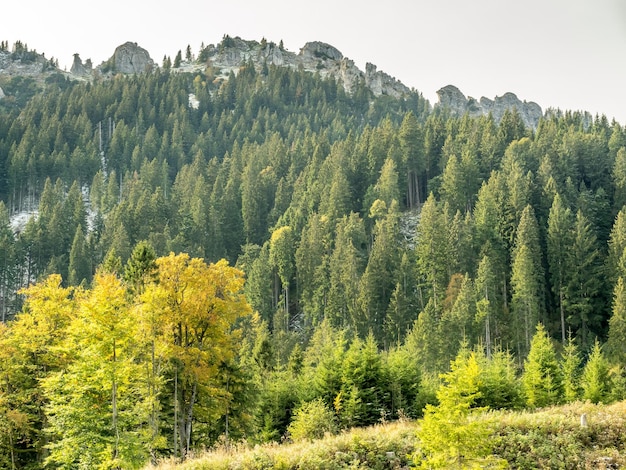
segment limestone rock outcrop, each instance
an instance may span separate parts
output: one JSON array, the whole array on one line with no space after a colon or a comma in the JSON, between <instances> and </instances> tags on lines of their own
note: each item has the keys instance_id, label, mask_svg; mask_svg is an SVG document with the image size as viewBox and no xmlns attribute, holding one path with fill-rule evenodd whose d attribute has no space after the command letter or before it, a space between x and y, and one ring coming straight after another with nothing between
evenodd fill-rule
<instances>
[{"instance_id":1,"label":"limestone rock outcrop","mask_svg":"<svg viewBox=\"0 0 626 470\"><path fill-rule=\"evenodd\" d=\"M83 63L79 55L80 54L74 54L73 62L69 72L73 75L83 77L91 75L93 71L92 68L92 64L90 59L87 59L86 63Z\"/></svg>"},{"instance_id":2,"label":"limestone rock outcrop","mask_svg":"<svg viewBox=\"0 0 626 470\"><path fill-rule=\"evenodd\" d=\"M306 43L300 51L300 56L305 60L322 60L341 61L343 58L343 54L336 48L328 44L317 41Z\"/></svg>"},{"instance_id":3,"label":"limestone rock outcrop","mask_svg":"<svg viewBox=\"0 0 626 470\"><path fill-rule=\"evenodd\" d=\"M112 71L116 73L129 74L136 74L150 71L155 65L147 50L144 49L133 42L126 42L116 48L113 56L99 67L104 72Z\"/></svg>"},{"instance_id":4,"label":"limestone rock outcrop","mask_svg":"<svg viewBox=\"0 0 626 470\"><path fill-rule=\"evenodd\" d=\"M3 49L0 53L0 74L8 76L29 76L43 81L47 75L60 72L60 71L52 61L45 58L45 56L34 51L30 51L26 50L18 52L10 52Z\"/></svg>"},{"instance_id":5,"label":"limestone rock outcrop","mask_svg":"<svg viewBox=\"0 0 626 470\"><path fill-rule=\"evenodd\" d=\"M456 87L452 85L448 85L437 91L439 101L435 106L449 109L453 114L460 115L468 114L471 116L477 116L491 114L496 122L500 121L507 110L516 109L522 120L527 127L536 128L540 119L543 115L543 111L537 103L522 101L513 93L507 92L503 96L497 97L493 100L483 97L478 101L471 97L467 97Z\"/></svg>"},{"instance_id":6,"label":"limestone rock outcrop","mask_svg":"<svg viewBox=\"0 0 626 470\"><path fill-rule=\"evenodd\" d=\"M206 47L203 54L212 67L220 70L222 76L226 76L232 71L236 73L241 66L251 61L257 69L271 65L291 67L317 73L322 77L333 76L343 84L345 90L349 92L355 89L357 84L363 82L372 92L374 96L387 95L399 97L410 92L409 88L394 78L377 69L374 64L367 64L365 73L359 69L352 60L346 57L334 46L318 41L308 42L300 50L298 54L287 50L281 45L263 40L261 42L244 40L238 37L225 36L221 43L216 46L210 45Z\"/></svg>"}]
</instances>

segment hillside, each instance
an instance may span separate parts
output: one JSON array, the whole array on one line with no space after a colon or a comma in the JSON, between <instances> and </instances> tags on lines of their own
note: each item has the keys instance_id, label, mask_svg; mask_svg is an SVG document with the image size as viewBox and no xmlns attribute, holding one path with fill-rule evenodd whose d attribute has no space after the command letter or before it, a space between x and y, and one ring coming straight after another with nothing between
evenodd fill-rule
<instances>
[{"instance_id":1,"label":"hillside","mask_svg":"<svg viewBox=\"0 0 626 470\"><path fill-rule=\"evenodd\" d=\"M76 57L76 78L52 68L52 74L1 76L6 96L0 104L0 466L15 468L68 467L142 468L147 462L170 457L182 459L223 442L260 444L285 441L312 418L322 417L330 432L423 416L435 444L442 435L432 412L460 397L462 409L524 410L577 402L612 403L626 399L626 261L626 130L621 124L582 113L552 112L539 116L537 106L507 95L498 100L475 100L448 86L444 91L450 103L431 106L417 90L407 90L370 67L361 73L333 46L311 42L296 55L268 42L224 37L223 43L156 63L135 43L122 44L108 61L94 67ZM19 67L49 66L23 45L23 55L10 58ZM478 449L488 440L475 433Z\"/></svg>"},{"instance_id":2,"label":"hillside","mask_svg":"<svg viewBox=\"0 0 626 470\"><path fill-rule=\"evenodd\" d=\"M515 413L493 413L481 416L478 420L492 423L494 447L494 454L506 459L510 468L524 468L601 469L622 468L626 462L624 437L625 430L625 404L621 403L606 407L580 403L561 407L556 407L535 412ZM415 438L420 422L402 421L347 431L339 435L311 441L253 447L237 446L230 449L224 448L199 455L184 463L166 462L150 467L158 470L181 469L209 470L228 469L232 470L252 468L261 469L281 468L287 470L310 468L393 469L419 466L419 459L412 459L419 445ZM586 416L587 426L581 427L581 414Z\"/></svg>"}]
</instances>

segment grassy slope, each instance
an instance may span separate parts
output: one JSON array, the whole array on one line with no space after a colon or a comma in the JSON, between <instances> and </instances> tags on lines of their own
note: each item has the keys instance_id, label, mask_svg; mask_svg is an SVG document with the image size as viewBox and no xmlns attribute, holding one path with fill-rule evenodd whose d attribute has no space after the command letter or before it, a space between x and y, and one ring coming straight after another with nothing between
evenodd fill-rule
<instances>
[{"instance_id":1,"label":"grassy slope","mask_svg":"<svg viewBox=\"0 0 626 470\"><path fill-rule=\"evenodd\" d=\"M626 465L626 401L607 406L598 406L585 403L579 403L532 412L490 412L482 418L495 421L494 453L506 459L512 468L557 468L570 469L621 468ZM228 452L222 449L206 453L179 465L172 462L163 462L158 470L181 469L323 469L349 468L354 469L398 469L408 467L416 442L415 434L419 422L395 422L364 429L355 429L336 436L328 436L322 440L276 445L257 446L253 448L238 447ZM581 414L586 414L587 426L581 426Z\"/></svg>"}]
</instances>

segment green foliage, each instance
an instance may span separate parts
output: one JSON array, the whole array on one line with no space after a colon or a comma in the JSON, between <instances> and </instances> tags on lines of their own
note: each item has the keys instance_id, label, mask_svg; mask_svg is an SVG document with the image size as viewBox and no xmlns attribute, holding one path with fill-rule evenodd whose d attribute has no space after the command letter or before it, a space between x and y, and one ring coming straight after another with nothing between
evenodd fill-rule
<instances>
[{"instance_id":1,"label":"green foliage","mask_svg":"<svg viewBox=\"0 0 626 470\"><path fill-rule=\"evenodd\" d=\"M304 403L295 411L294 416L288 428L290 437L295 441L306 439L320 439L327 433L334 434L337 430L334 412L320 398L313 401Z\"/></svg>"},{"instance_id":2,"label":"green foliage","mask_svg":"<svg viewBox=\"0 0 626 470\"><path fill-rule=\"evenodd\" d=\"M524 372L522 376L522 382L527 405L530 407L543 407L561 402L563 391L563 380L552 342L542 324L540 322L532 339L529 353L524 364Z\"/></svg>"},{"instance_id":3,"label":"green foliage","mask_svg":"<svg viewBox=\"0 0 626 470\"><path fill-rule=\"evenodd\" d=\"M506 462L491 456L493 443L490 438L493 432L493 424L486 420L476 419L474 415L481 410L472 409L480 395L479 388L481 380L479 364L474 353L461 351L451 365L451 371L443 376L444 383L437 392L438 406L427 405L418 434L418 450L414 456L414 463L424 468L505 468Z\"/></svg>"},{"instance_id":4,"label":"green foliage","mask_svg":"<svg viewBox=\"0 0 626 470\"><path fill-rule=\"evenodd\" d=\"M618 279L614 289L612 315L609 321L609 332L606 346L608 358L614 363L619 364L626 364L626 352L623 347L626 343L626 291L624 279L621 275Z\"/></svg>"},{"instance_id":5,"label":"green foliage","mask_svg":"<svg viewBox=\"0 0 626 470\"><path fill-rule=\"evenodd\" d=\"M609 398L611 387L611 383L609 373L609 364L603 353L597 338L581 375L582 397L594 403L605 403Z\"/></svg>"},{"instance_id":6,"label":"green foliage","mask_svg":"<svg viewBox=\"0 0 626 470\"><path fill-rule=\"evenodd\" d=\"M42 95L36 82L18 77L1 81L7 96L0 107L0 312L3 322L16 316L24 302L33 310L32 299L17 292L54 272L75 288L67 296L75 311L92 292L88 287L95 271L123 278L134 362L143 365L141 386L134 396L144 435L138 437L152 458L164 453L179 456L220 439L278 439L283 435L297 406L320 398L347 426L420 414L423 405L436 402L437 379L463 344L475 354L481 370L476 405L503 408L520 406L520 384L531 407L579 397L577 353L564 335L571 328L584 358L596 337L609 339L604 349L612 364L608 386L592 399L607 400L623 396L621 278L625 272L626 220L623 211L625 129L620 124L578 113L553 113L532 130L525 128L519 114L508 111L498 123L491 117L454 117L441 108L433 111L420 94L374 97L362 80L349 94L337 79L268 64L255 69L250 61L226 77L206 63L211 49L202 47L198 58L208 69L191 74L184 71L181 52L150 74L110 78L113 64L104 64L102 77L90 83L70 83L52 74ZM43 443L62 439L42 434L49 402L59 414L82 403L44 397L40 384L62 368L81 378L82 365L104 366L78 349L79 333L65 333L66 319L49 328L58 338L42 332L60 311L48 304L31 328L45 345L31 335L24 319L3 327L3 384L0 390L0 466L16 455L20 466L44 459ZM534 352L531 337L539 320L545 325L545 338L560 338L564 352L556 366L547 343ZM225 286L244 294L258 315L252 322L231 317L248 310ZM155 270L156 258L171 252L187 252L190 259L171 257ZM39 214L14 232L17 212ZM104 394L103 377L81 380ZM22 43L14 51L27 61L33 53ZM225 51L240 40L226 36L218 47ZM224 268L223 258L236 263L246 274ZM71 396L71 380L58 386ZM198 98L198 107L189 106L190 92ZM280 46L264 41L266 52ZM184 60L194 60L188 46Z\"/></svg>"},{"instance_id":7,"label":"green foliage","mask_svg":"<svg viewBox=\"0 0 626 470\"><path fill-rule=\"evenodd\" d=\"M571 333L567 342L564 346L562 351L560 363L563 379L563 398L566 403L570 403L576 401L580 396L581 391L580 389L581 359L578 351L578 347L571 337Z\"/></svg>"}]
</instances>

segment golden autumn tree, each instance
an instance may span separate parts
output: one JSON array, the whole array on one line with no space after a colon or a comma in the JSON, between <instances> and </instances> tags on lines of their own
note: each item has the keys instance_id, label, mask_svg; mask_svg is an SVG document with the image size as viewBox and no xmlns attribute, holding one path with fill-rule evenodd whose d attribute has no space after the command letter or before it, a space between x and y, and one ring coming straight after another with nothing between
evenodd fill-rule
<instances>
[{"instance_id":1,"label":"golden autumn tree","mask_svg":"<svg viewBox=\"0 0 626 470\"><path fill-rule=\"evenodd\" d=\"M146 323L155 327L152 333L155 341L155 350L168 355L172 366L170 371L172 387L173 441L175 455L186 456L192 446L193 423L200 419L206 421L219 415L219 407L214 398L223 396L216 383L220 365L232 358L236 337L233 326L238 318L248 314L251 310L243 295L244 276L242 271L232 267L224 260L208 265L200 258L190 258L188 254L171 255L157 259L159 274L158 282L148 285L142 297L144 310L153 318Z\"/></svg>"},{"instance_id":2,"label":"golden autumn tree","mask_svg":"<svg viewBox=\"0 0 626 470\"><path fill-rule=\"evenodd\" d=\"M50 373L58 370L66 364L68 358L57 348L65 340L67 327L76 314L75 303L73 299L81 296L81 290L61 287L61 276L54 274L39 283L21 291L25 298L24 308L10 324L0 326L0 468L20 468L41 461L45 452L43 447L46 441L42 431L45 419L42 409L47 400L40 386L40 380Z\"/></svg>"},{"instance_id":3,"label":"golden autumn tree","mask_svg":"<svg viewBox=\"0 0 626 470\"><path fill-rule=\"evenodd\" d=\"M147 459L146 434L141 432L147 420L145 397L141 387L143 380L143 367L136 359L137 348L135 319L131 315L124 284L113 274L101 272L95 276L93 289L73 301L77 302L77 315L68 327L65 342L57 349L68 357L68 364L62 369L47 376L41 383L48 402L45 408L48 421L47 430L50 439L47 463L62 468L141 468Z\"/></svg>"}]
</instances>

